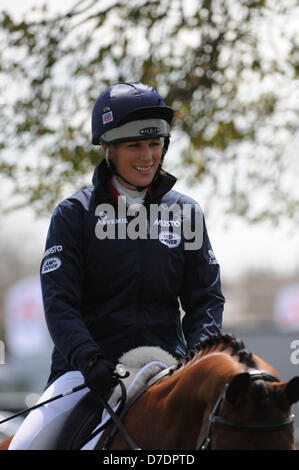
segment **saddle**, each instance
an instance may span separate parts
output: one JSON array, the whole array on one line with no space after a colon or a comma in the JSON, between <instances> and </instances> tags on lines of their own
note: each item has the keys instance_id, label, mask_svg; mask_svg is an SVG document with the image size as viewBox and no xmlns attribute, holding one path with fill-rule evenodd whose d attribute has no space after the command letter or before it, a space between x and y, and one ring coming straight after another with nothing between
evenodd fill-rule
<instances>
[{"instance_id":1,"label":"saddle","mask_svg":"<svg viewBox=\"0 0 299 470\"><path fill-rule=\"evenodd\" d=\"M89 392L81 398L68 417L59 435L57 442L56 450L79 450L86 439L103 422L107 420L106 412L96 397L92 392ZM162 370L172 366L176 363L176 359L167 352L158 347L142 347L136 348L126 353L120 358L119 362L123 364L129 372L129 378L122 379L127 391L127 401L131 398L152 378L158 374ZM109 403L112 408L116 406L120 399L121 395L120 387L115 387L113 393L103 398L105 402L109 400Z\"/></svg>"},{"instance_id":2,"label":"saddle","mask_svg":"<svg viewBox=\"0 0 299 470\"><path fill-rule=\"evenodd\" d=\"M56 450L79 450L83 442L101 422L102 418L103 409L100 403L92 392L87 392L76 405L68 417L58 436ZM109 395L105 398L109 400Z\"/></svg>"}]
</instances>

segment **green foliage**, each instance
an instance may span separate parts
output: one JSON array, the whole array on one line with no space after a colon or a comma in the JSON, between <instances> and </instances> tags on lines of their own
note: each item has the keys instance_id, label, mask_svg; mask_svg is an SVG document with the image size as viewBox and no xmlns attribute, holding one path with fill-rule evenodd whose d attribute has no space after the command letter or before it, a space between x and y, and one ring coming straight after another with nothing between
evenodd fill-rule
<instances>
[{"instance_id":1,"label":"green foliage","mask_svg":"<svg viewBox=\"0 0 299 470\"><path fill-rule=\"evenodd\" d=\"M224 201L225 210L256 221L267 216L277 221L283 213L297 220L298 194L286 190L283 177L281 186L274 178L288 171L287 156L284 147L296 133L295 120L299 104L286 104L285 90L296 90L298 74L298 38L288 29L276 30L278 39L290 45L286 52L268 57L265 47L264 31L272 31L273 18L279 25L289 19L296 10L292 0L274 1L227 0L187 2L183 0L76 1L71 11L54 15L45 6L28 12L20 22L6 12L0 13L0 90L5 99L0 111L0 166L2 175L14 181L13 192L20 195L16 204L31 205L39 212L51 211L55 203L71 191L79 190L78 185L90 184L90 174L101 157L97 149L90 145L90 115L95 98L110 84L119 81L141 81L154 86L175 111L174 136L185 142L180 155L181 168L193 168L193 183L206 183L207 199L213 196ZM260 192L259 204L250 198ZM264 192L266 204L260 204ZM288 107L288 114L284 113L283 105ZM271 200L271 210L266 209Z\"/></svg>"}]
</instances>

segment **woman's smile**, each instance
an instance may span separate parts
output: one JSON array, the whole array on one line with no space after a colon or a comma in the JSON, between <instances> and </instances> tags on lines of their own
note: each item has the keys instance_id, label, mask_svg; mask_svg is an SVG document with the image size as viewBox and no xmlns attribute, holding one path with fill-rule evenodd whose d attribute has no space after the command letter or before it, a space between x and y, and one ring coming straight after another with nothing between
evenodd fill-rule
<instances>
[{"instance_id":1,"label":"woman's smile","mask_svg":"<svg viewBox=\"0 0 299 470\"><path fill-rule=\"evenodd\" d=\"M152 169L153 165L152 165L148 167L144 167L136 166L134 167L136 170L144 172L148 171Z\"/></svg>"}]
</instances>

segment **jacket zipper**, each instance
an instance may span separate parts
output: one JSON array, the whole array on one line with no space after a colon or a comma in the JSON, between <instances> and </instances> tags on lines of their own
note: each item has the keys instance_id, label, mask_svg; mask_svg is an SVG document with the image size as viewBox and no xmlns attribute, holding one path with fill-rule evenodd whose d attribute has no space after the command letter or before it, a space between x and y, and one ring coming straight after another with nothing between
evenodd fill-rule
<instances>
[{"instance_id":1,"label":"jacket zipper","mask_svg":"<svg viewBox=\"0 0 299 470\"><path fill-rule=\"evenodd\" d=\"M136 324L135 343L136 347L141 346L140 342L142 322L142 304L144 289L145 265L144 246L143 239L137 238L138 247L140 259L140 265L139 278L137 295L136 300Z\"/></svg>"}]
</instances>

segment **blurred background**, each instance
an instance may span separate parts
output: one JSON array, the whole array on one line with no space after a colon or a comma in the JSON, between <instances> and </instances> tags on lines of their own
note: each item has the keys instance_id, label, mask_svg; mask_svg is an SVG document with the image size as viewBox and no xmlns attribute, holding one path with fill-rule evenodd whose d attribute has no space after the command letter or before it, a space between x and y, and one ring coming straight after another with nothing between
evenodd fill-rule
<instances>
[{"instance_id":1,"label":"blurred background","mask_svg":"<svg viewBox=\"0 0 299 470\"><path fill-rule=\"evenodd\" d=\"M49 0L45 5L36 0L0 0L0 260L0 418L34 404L42 391L48 376L52 345L44 321L39 281L39 272L50 216L57 202L90 183L93 169L99 160L99 152L90 145L90 116L93 102L106 86L118 81L142 81L154 86L176 113L170 148L165 159L165 168L179 178L176 188L195 198L203 208L213 249L221 267L223 290L226 300L223 329L241 337L248 349L261 356L277 368L284 381L298 374L299 350L299 159L298 154L299 76L298 2L294 0L271 1L203 0L152 1L136 0L130 2L102 1ZM20 422L20 418L0 427L0 438L12 434ZM295 406L296 425L299 429L299 407Z\"/></svg>"}]
</instances>

